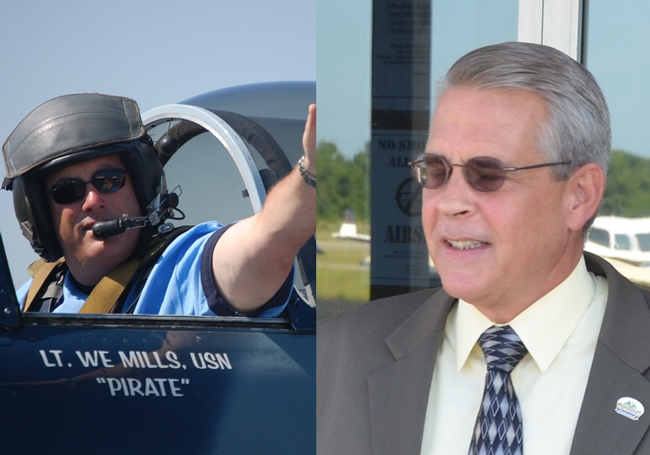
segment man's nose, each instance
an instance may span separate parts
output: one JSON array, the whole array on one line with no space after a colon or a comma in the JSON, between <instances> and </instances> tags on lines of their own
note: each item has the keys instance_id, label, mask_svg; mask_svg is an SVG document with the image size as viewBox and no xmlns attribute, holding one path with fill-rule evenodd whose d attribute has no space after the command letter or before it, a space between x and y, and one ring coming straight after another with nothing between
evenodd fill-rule
<instances>
[{"instance_id":1,"label":"man's nose","mask_svg":"<svg viewBox=\"0 0 650 455\"><path fill-rule=\"evenodd\" d=\"M84 198L82 209L84 211L96 211L101 209L105 207L105 201L101 193L89 182L86 185L87 192Z\"/></svg>"},{"instance_id":2,"label":"man's nose","mask_svg":"<svg viewBox=\"0 0 650 455\"><path fill-rule=\"evenodd\" d=\"M445 185L439 189L433 191L437 192L437 208L440 213L444 215L453 217L468 216L474 212L475 208L475 191L471 186L463 174L462 169L454 167Z\"/></svg>"}]
</instances>

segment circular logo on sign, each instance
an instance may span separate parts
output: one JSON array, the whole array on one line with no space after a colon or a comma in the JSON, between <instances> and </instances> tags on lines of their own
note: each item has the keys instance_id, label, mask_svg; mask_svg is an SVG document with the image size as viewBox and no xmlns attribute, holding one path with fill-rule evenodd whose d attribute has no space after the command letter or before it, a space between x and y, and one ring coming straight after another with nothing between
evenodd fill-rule
<instances>
[{"instance_id":1,"label":"circular logo on sign","mask_svg":"<svg viewBox=\"0 0 650 455\"><path fill-rule=\"evenodd\" d=\"M409 177L400 184L397 190L395 197L399 210L406 215L412 217L421 217L422 195L422 188L417 181L413 177Z\"/></svg>"}]
</instances>

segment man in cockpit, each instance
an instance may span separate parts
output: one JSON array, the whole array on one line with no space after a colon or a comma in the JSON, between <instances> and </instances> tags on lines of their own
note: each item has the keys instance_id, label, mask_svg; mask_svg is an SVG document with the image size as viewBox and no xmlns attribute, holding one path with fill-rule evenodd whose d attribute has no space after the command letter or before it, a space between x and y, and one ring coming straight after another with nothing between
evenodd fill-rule
<instances>
[{"instance_id":1,"label":"man in cockpit","mask_svg":"<svg viewBox=\"0 0 650 455\"><path fill-rule=\"evenodd\" d=\"M163 203L166 195L160 192L164 172L151 139L145 131L137 104L131 99L98 94L65 95L48 101L35 109L16 127L2 148L8 174L2 187L13 192L15 211L23 232L42 259L30 266L33 278L16 292L24 311L75 313L105 313L168 314L277 317L286 306L293 284L293 261L300 248L315 233L316 193L316 109L311 105L303 139L304 156L290 174L272 188L261 211L228 227L212 221L189 228L178 228L169 233L158 229L168 208ZM121 229L107 235L101 233L132 219L145 220L143 229Z\"/></svg>"}]
</instances>

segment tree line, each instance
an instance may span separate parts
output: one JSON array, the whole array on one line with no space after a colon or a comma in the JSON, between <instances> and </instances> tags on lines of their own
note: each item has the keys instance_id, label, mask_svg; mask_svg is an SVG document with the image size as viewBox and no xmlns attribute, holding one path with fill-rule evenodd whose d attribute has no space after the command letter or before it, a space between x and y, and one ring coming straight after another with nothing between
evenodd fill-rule
<instances>
[{"instance_id":1,"label":"tree line","mask_svg":"<svg viewBox=\"0 0 650 455\"><path fill-rule=\"evenodd\" d=\"M621 150L613 150L607 177L607 183L603 200L600 211L600 215L613 215L633 218L650 216L650 158L640 157Z\"/></svg>"},{"instance_id":2,"label":"tree line","mask_svg":"<svg viewBox=\"0 0 650 455\"><path fill-rule=\"evenodd\" d=\"M317 215L319 220L340 222L345 210L350 209L354 210L357 222L364 222L369 221L369 212L367 199L370 195L369 188L369 144L364 150L357 153L351 158L346 158L339 150L335 143L327 141L321 141L318 147L318 184Z\"/></svg>"}]
</instances>

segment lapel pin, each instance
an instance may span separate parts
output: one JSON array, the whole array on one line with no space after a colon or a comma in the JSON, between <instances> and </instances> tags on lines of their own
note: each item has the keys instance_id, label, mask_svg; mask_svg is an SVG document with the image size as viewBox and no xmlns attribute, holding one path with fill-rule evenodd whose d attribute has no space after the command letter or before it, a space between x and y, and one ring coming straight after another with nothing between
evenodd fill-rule
<instances>
[{"instance_id":1,"label":"lapel pin","mask_svg":"<svg viewBox=\"0 0 650 455\"><path fill-rule=\"evenodd\" d=\"M615 410L618 414L622 415L632 420L638 420L640 416L644 414L644 406L637 400L633 398L629 397L621 397L617 402Z\"/></svg>"}]
</instances>

